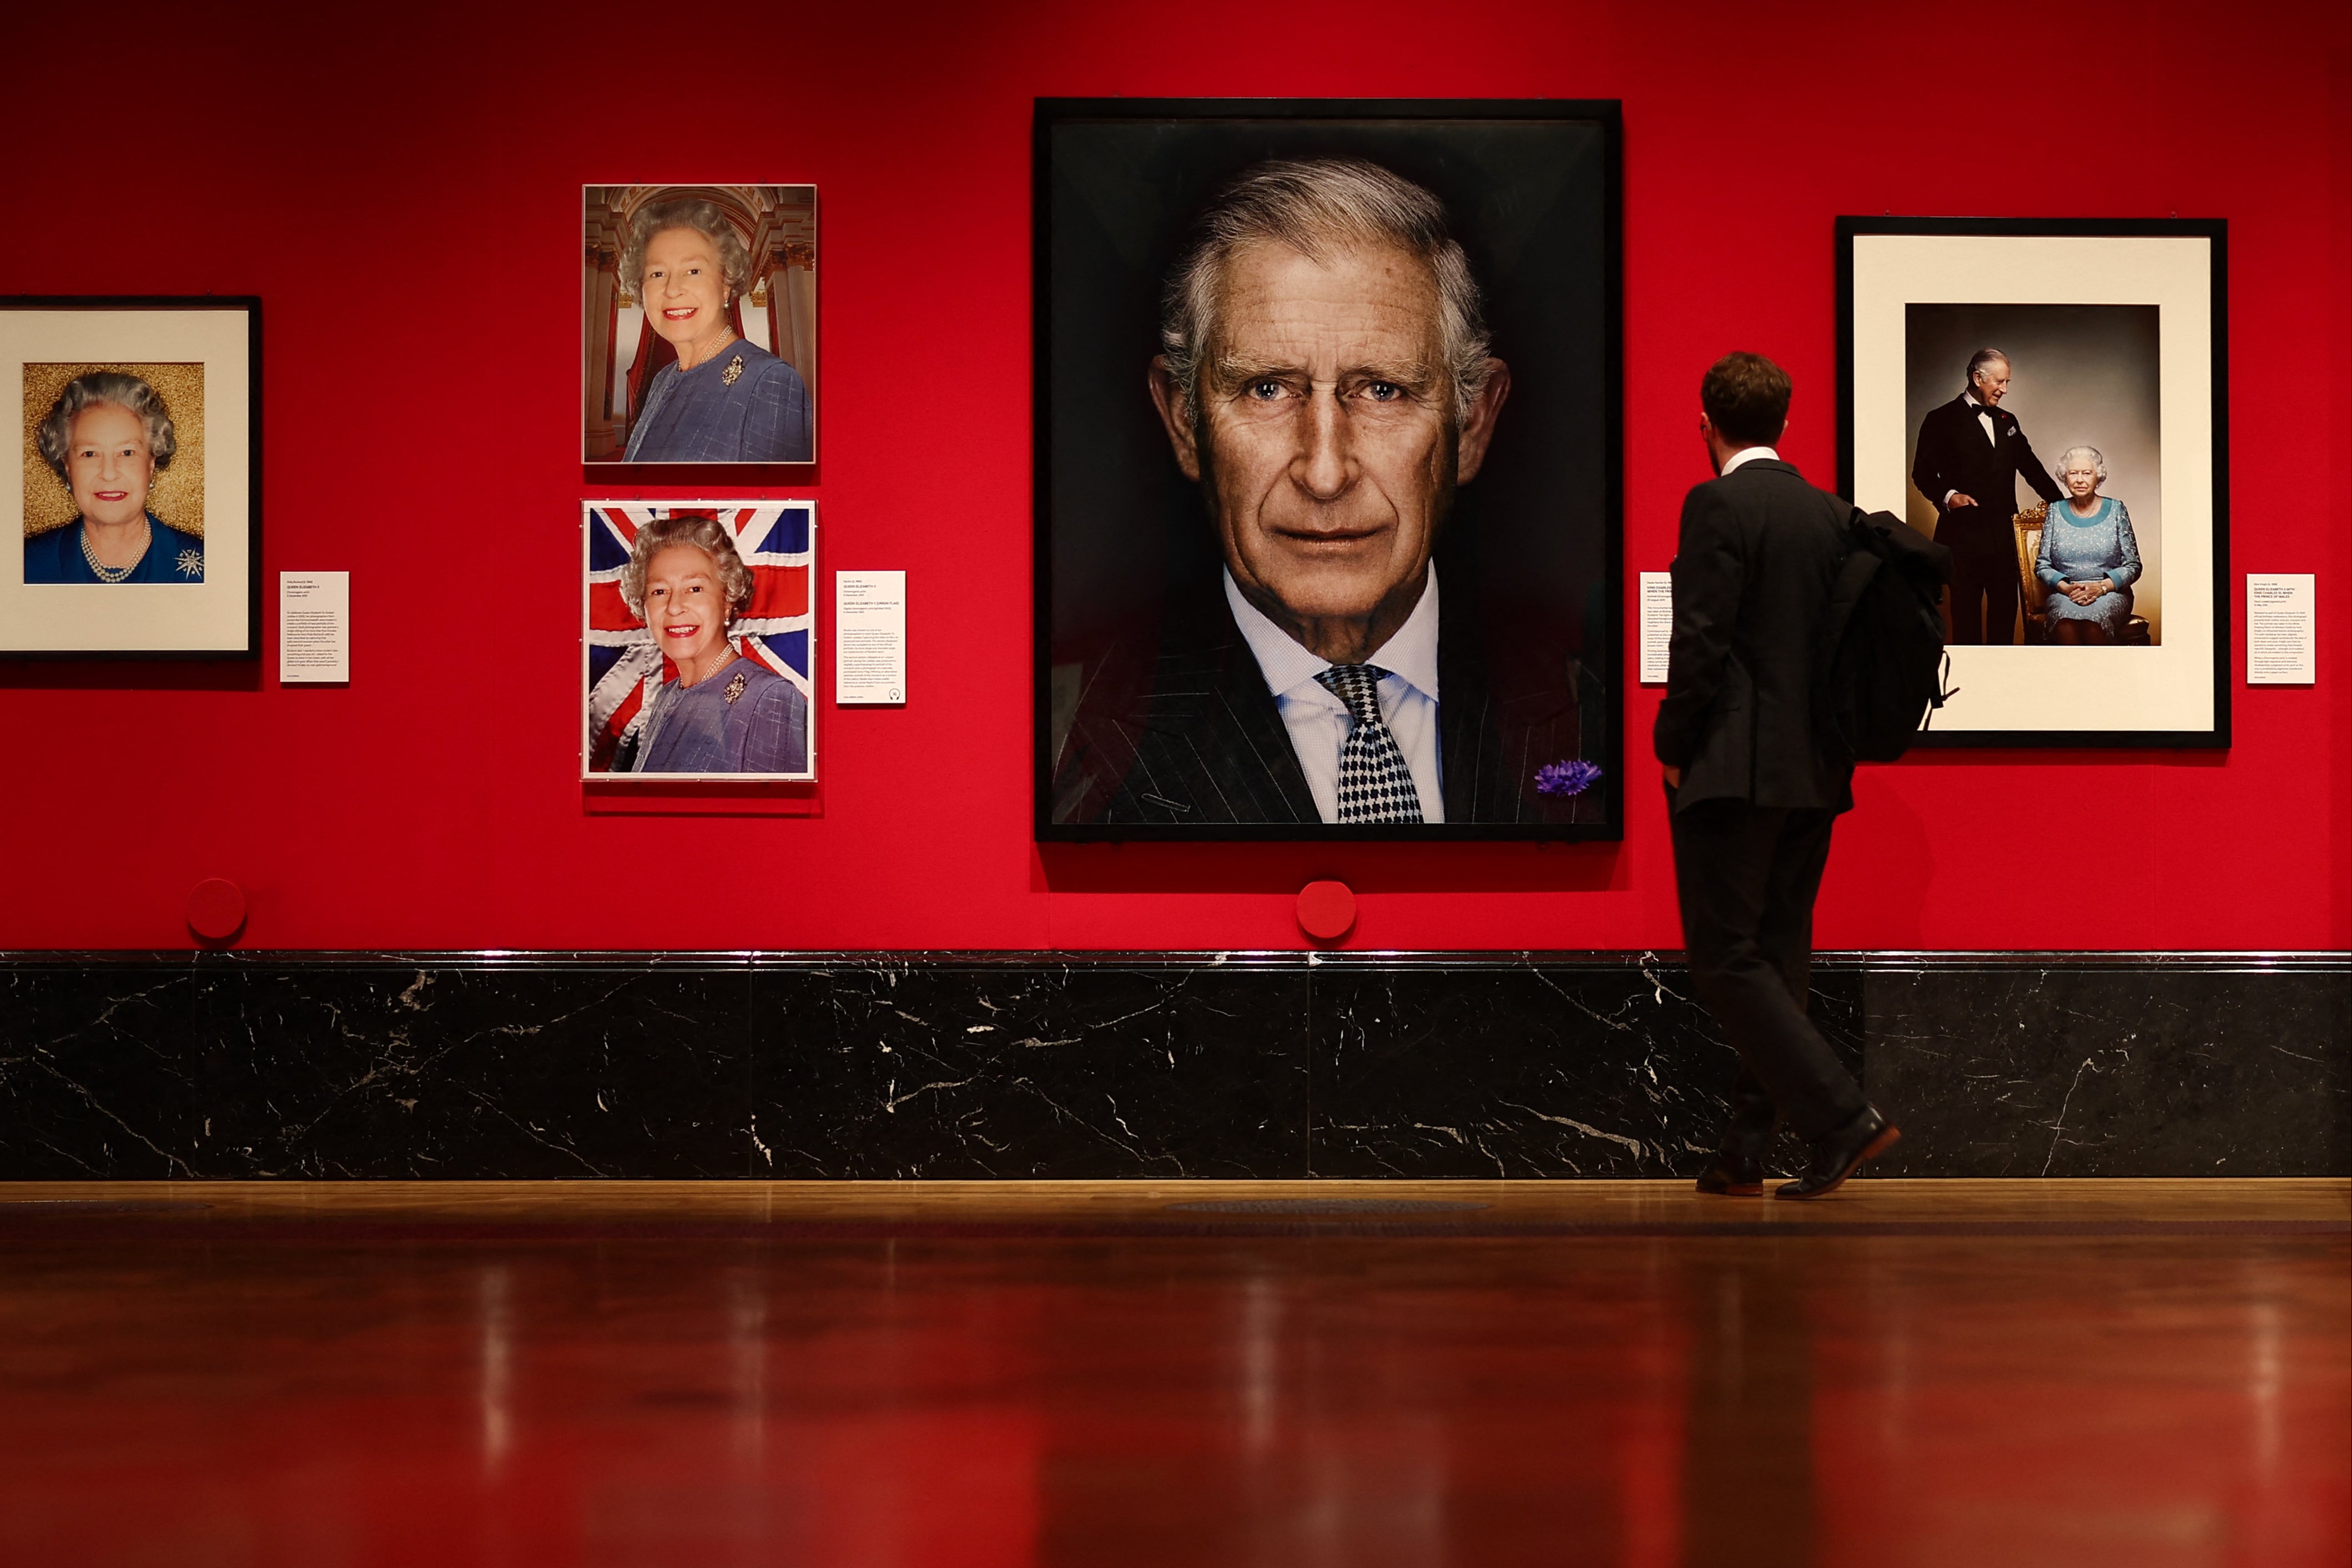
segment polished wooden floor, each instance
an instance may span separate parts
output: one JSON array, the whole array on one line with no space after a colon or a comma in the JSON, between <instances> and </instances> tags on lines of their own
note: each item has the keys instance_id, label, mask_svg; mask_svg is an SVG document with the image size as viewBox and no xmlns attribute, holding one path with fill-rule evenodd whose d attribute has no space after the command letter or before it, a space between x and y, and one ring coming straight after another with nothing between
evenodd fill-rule
<instances>
[{"instance_id":1,"label":"polished wooden floor","mask_svg":"<svg viewBox=\"0 0 2352 1568\"><path fill-rule=\"evenodd\" d=\"M1858 1182L1825 1204L1698 1198L1679 1184L0 1185L0 1563L926 1565L2323 1565L2352 1560L2352 1186L2346 1182Z\"/></svg>"}]
</instances>

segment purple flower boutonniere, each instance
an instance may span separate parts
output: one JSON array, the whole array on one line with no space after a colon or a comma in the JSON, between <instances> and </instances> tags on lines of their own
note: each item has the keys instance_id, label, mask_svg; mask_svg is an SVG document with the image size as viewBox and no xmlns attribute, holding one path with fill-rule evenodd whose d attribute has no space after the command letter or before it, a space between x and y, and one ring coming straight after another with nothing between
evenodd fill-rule
<instances>
[{"instance_id":1,"label":"purple flower boutonniere","mask_svg":"<svg viewBox=\"0 0 2352 1568\"><path fill-rule=\"evenodd\" d=\"M1601 778L1603 770L1599 764L1580 759L1560 761L1544 766L1538 770L1535 780L1538 793L1549 796L1570 797L1582 793Z\"/></svg>"}]
</instances>

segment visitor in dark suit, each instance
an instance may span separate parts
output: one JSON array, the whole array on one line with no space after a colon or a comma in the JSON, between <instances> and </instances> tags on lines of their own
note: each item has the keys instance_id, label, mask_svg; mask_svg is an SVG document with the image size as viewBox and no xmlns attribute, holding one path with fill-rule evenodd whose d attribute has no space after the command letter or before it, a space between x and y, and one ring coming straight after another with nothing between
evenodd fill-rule
<instances>
[{"instance_id":1,"label":"visitor in dark suit","mask_svg":"<svg viewBox=\"0 0 2352 1568\"><path fill-rule=\"evenodd\" d=\"M2063 493L2033 452L2015 416L1999 406L2011 384L2011 364L2001 350L1983 348L1971 356L1962 395L1928 412L1922 422L1916 447L1912 481L1938 511L1935 538L1953 552L1949 642L1958 644L2012 643L2021 586L2013 526L2017 506L2015 478L2021 474L2044 502L2056 502Z\"/></svg>"},{"instance_id":2,"label":"visitor in dark suit","mask_svg":"<svg viewBox=\"0 0 2352 1568\"><path fill-rule=\"evenodd\" d=\"M1704 1193L1759 1194L1776 1108L1811 1145L1806 1174L1778 1189L1784 1198L1825 1195L1898 1137L1807 1018L1812 915L1836 815L1852 807L1851 771L1816 742L1811 682L1823 617L1846 549L1850 504L1812 487L1771 446L1785 427L1791 382L1763 356L1735 352L1714 364L1702 382L1700 431L1718 478L1694 487L1685 502L1672 576L1674 613L1667 691L1654 723L1654 746L1664 777L1686 953L1697 994L1743 1061L1721 1150L1697 1184Z\"/></svg>"},{"instance_id":3,"label":"visitor in dark suit","mask_svg":"<svg viewBox=\"0 0 2352 1568\"><path fill-rule=\"evenodd\" d=\"M1330 824L1360 827L1601 820L1602 792L1581 793L1599 769L1558 781L1586 755L1570 657L1499 655L1497 650L1546 633L1496 624L1451 572L1442 588L1435 555L1456 491L1479 473L1511 382L1504 362L1489 354L1477 287L1435 196L1386 169L1356 159L1319 159L1261 164L1213 201L1165 284L1160 353L1147 382L1179 468L1197 487L1222 566L1214 580L1172 591L1148 680L1124 702L1090 692L1060 749L1055 774L1056 820L1113 825ZM1553 793L1537 783L1552 768Z\"/></svg>"}]
</instances>

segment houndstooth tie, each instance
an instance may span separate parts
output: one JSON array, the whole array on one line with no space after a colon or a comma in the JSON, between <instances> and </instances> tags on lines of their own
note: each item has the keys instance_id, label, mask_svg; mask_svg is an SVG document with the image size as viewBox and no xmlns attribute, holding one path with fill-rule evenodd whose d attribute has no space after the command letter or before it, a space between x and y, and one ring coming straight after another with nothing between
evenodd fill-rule
<instances>
[{"instance_id":1,"label":"houndstooth tie","mask_svg":"<svg viewBox=\"0 0 2352 1568\"><path fill-rule=\"evenodd\" d=\"M1423 819L1416 786L1397 742L1380 713L1375 692L1379 681L1390 672L1370 664L1339 664L1325 670L1315 678L1347 705L1355 721L1340 750L1337 794L1339 823L1419 823Z\"/></svg>"}]
</instances>

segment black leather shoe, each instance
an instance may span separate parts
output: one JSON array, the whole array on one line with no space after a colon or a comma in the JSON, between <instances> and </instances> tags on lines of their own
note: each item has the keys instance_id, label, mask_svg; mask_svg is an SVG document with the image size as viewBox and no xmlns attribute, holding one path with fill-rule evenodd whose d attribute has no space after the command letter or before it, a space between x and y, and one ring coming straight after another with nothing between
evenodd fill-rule
<instances>
[{"instance_id":1,"label":"black leather shoe","mask_svg":"<svg viewBox=\"0 0 2352 1568\"><path fill-rule=\"evenodd\" d=\"M1884 1153L1899 1140L1901 1134L1875 1107L1866 1106L1840 1128L1811 1142L1809 1166L1804 1176L1778 1187L1777 1197L1795 1199L1816 1198L1828 1195L1845 1182L1864 1162Z\"/></svg>"},{"instance_id":2,"label":"black leather shoe","mask_svg":"<svg viewBox=\"0 0 2352 1568\"><path fill-rule=\"evenodd\" d=\"M1696 1178L1696 1187L1699 1193L1721 1196L1761 1196L1763 1179L1762 1162L1778 1119L1769 1101L1739 1103L1723 1134L1718 1150L1710 1166Z\"/></svg>"}]
</instances>

